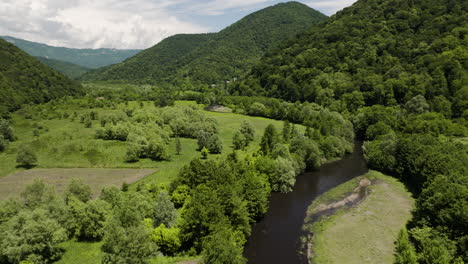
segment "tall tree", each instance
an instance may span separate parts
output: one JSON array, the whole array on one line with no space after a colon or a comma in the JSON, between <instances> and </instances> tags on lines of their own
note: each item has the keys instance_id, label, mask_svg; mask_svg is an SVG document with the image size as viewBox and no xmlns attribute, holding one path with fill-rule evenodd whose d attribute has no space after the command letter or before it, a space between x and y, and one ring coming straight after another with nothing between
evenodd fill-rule
<instances>
[{"instance_id":1,"label":"tall tree","mask_svg":"<svg viewBox=\"0 0 468 264\"><path fill-rule=\"evenodd\" d=\"M277 143L278 143L278 137L275 126L271 124L269 124L265 129L261 141L260 145L261 149L264 154L269 154Z\"/></svg>"}]
</instances>

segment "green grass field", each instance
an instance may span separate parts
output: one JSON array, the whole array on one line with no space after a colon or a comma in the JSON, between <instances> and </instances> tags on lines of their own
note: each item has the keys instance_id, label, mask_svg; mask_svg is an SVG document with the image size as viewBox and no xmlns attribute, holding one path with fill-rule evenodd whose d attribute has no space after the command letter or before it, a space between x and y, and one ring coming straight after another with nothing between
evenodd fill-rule
<instances>
[{"instance_id":1,"label":"green grass field","mask_svg":"<svg viewBox=\"0 0 468 264\"><path fill-rule=\"evenodd\" d=\"M100 264L103 254L101 250L102 242L80 242L71 240L66 242L61 243L60 247L65 251L60 260L53 263L57 264ZM199 257L177 257L155 256L148 264L170 264L183 263L186 261L195 261L199 260ZM198 263L196 262L190 262L193 263Z\"/></svg>"},{"instance_id":2,"label":"green grass field","mask_svg":"<svg viewBox=\"0 0 468 264\"><path fill-rule=\"evenodd\" d=\"M134 163L126 163L124 159L126 148L126 142L103 140L94 138L96 128L100 127L99 120L93 121L92 128L87 128L78 120L72 121L68 119L44 119L40 120L26 119L17 113L12 115L12 126L18 139L10 144L7 150L0 154L0 183L8 174L17 173L25 169L16 168L16 154L20 145L25 144L32 145L38 157L37 168L145 168L158 170L157 172L143 178L139 182L157 181L159 183L169 183L176 177L181 167L200 155L197 150L197 143L195 139L181 139L182 151L180 155L176 155L174 139L171 141L168 147L171 157L170 161L155 162L148 159L143 159ZM275 125L280 132L283 122L264 118L247 116L228 113L219 113L204 111L205 114L217 120L220 131L219 136L223 143L223 155L232 152L232 138L235 132L244 120L249 121L256 129L255 139L246 150L240 151L240 155L257 150L264 128L270 123ZM195 102L178 101L175 107L195 106L201 109L201 105L197 106ZM38 125L43 127L39 136L33 136L33 131ZM140 109L139 102L131 102L125 107ZM69 111L75 111L79 114L91 109L70 108ZM98 115L113 110L97 108ZM143 108L154 108L151 102L145 102ZM210 155L211 159L219 155ZM95 172L99 177L99 170ZM123 104L118 107L124 108Z\"/></svg>"},{"instance_id":3,"label":"green grass field","mask_svg":"<svg viewBox=\"0 0 468 264\"><path fill-rule=\"evenodd\" d=\"M373 182L369 189L369 195L359 205L349 208L340 209L330 216L324 216L311 225L306 225L306 230L314 234L312 239L313 263L320 264L339 264L343 263L352 264L374 263L387 264L393 263L393 255L394 243L400 230L410 218L414 202L409 192L405 189L404 185L395 179L375 171L371 171L365 176ZM333 189L316 199L310 207L308 213L313 214L320 205L327 204L342 199L351 193L358 184L359 179L354 179Z\"/></svg>"}]
</instances>

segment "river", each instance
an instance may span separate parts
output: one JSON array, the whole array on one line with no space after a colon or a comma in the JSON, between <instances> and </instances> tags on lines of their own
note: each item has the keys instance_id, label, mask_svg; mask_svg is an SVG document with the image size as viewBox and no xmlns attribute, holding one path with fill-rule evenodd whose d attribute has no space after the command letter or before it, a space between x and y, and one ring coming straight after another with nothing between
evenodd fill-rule
<instances>
[{"instance_id":1,"label":"river","mask_svg":"<svg viewBox=\"0 0 468 264\"><path fill-rule=\"evenodd\" d=\"M317 196L325 192L338 185L367 172L367 168L366 163L362 155L361 144L355 144L353 153L346 156L341 160L323 165L319 170L305 173L297 177L296 183L293 191L287 194L273 193L270 198L269 209L264 218L253 227L251 235L246 246L244 254L247 258L249 264L305 264L307 261L304 255L300 253L300 238L303 234L302 227L304 219L306 215L306 209Z\"/></svg>"}]
</instances>

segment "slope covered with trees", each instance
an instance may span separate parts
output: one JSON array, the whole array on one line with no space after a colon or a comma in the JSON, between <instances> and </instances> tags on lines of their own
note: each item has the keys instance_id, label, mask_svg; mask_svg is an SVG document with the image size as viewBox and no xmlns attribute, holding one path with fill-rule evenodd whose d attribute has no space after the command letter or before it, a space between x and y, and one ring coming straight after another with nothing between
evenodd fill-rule
<instances>
[{"instance_id":1,"label":"slope covered with trees","mask_svg":"<svg viewBox=\"0 0 468 264\"><path fill-rule=\"evenodd\" d=\"M424 96L433 110L458 117L467 109L468 90L467 85L468 51L467 36L468 24L466 18L468 8L465 1L459 0L436 1L432 0L413 1L393 0L368 0L358 2L333 16L320 28L314 27L265 56L260 63L253 68L246 80L232 87L231 93L246 95L266 95L293 101L297 100L315 102L339 111L345 110L352 111L362 106L375 104L390 105L404 104L417 95Z\"/></svg>"},{"instance_id":2,"label":"slope covered with trees","mask_svg":"<svg viewBox=\"0 0 468 264\"><path fill-rule=\"evenodd\" d=\"M68 62L59 60L50 59L42 57L35 57L44 64L56 70L73 79L75 79L79 77L91 69L85 67Z\"/></svg>"},{"instance_id":3,"label":"slope covered with trees","mask_svg":"<svg viewBox=\"0 0 468 264\"><path fill-rule=\"evenodd\" d=\"M19 108L22 104L35 103L40 103L68 95L76 95L82 93L82 86L77 82L71 80L65 76L44 65L12 44L0 39L0 114L5 115L10 111Z\"/></svg>"},{"instance_id":4,"label":"slope covered with trees","mask_svg":"<svg viewBox=\"0 0 468 264\"><path fill-rule=\"evenodd\" d=\"M166 81L180 85L189 86L194 83L201 84L217 84L243 75L264 53L314 24L325 20L326 16L302 4L295 2L289 2L266 8L249 15L218 33L206 35L189 35L175 36L167 39L138 55L120 64L109 67L84 76L84 80L125 80L135 82L155 82ZM175 58L165 54L176 54Z\"/></svg>"},{"instance_id":5,"label":"slope covered with trees","mask_svg":"<svg viewBox=\"0 0 468 264\"><path fill-rule=\"evenodd\" d=\"M150 82L155 79L159 79L164 76L168 76L177 71L177 66L184 63L184 57L191 52L214 38L215 34L179 34L165 39L156 45L139 53L133 57L128 59L121 63L102 68L88 73L81 79L86 80L130 80L142 82Z\"/></svg>"},{"instance_id":6,"label":"slope covered with trees","mask_svg":"<svg viewBox=\"0 0 468 264\"><path fill-rule=\"evenodd\" d=\"M11 43L12 43L32 56L58 60L69 62L88 68L97 68L120 62L138 53L141 50L129 50L107 49L103 48L99 49L77 49L62 47L57 47L16 38L8 36L0 36L2 38Z\"/></svg>"}]
</instances>

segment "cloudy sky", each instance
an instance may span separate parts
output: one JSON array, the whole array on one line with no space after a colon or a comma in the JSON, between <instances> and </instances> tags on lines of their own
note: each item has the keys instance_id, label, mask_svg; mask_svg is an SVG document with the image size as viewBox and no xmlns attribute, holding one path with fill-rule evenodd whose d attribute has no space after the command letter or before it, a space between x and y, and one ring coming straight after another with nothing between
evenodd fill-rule
<instances>
[{"instance_id":1,"label":"cloudy sky","mask_svg":"<svg viewBox=\"0 0 468 264\"><path fill-rule=\"evenodd\" d=\"M220 30L252 12L283 1L273 0L0 0L0 35L6 35L56 46L63 46L77 48L101 48L140 49L149 47L169 36L179 33L192 33L215 32ZM351 4L357 0L305 0L299 1L328 15L332 15L337 11Z\"/></svg>"}]
</instances>

